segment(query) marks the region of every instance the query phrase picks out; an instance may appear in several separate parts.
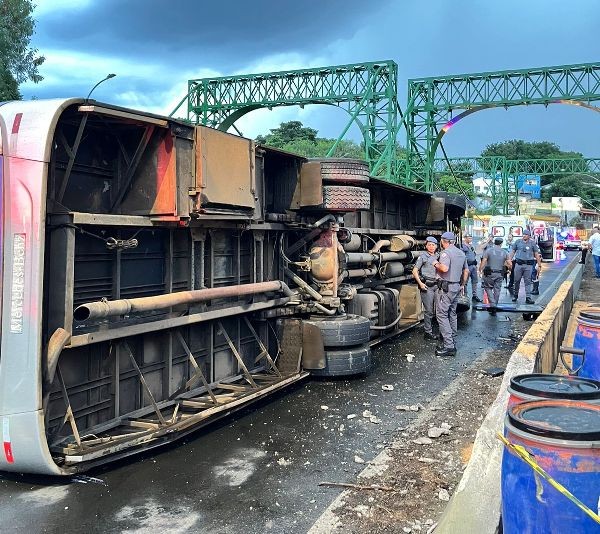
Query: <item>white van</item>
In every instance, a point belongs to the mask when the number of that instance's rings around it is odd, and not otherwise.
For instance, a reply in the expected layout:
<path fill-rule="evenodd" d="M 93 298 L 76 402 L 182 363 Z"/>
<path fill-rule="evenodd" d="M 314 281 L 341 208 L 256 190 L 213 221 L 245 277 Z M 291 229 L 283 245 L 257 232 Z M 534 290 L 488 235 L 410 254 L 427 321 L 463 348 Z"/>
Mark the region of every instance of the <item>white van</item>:
<path fill-rule="evenodd" d="M 492 216 L 489 221 L 490 235 L 493 238 L 499 237 L 503 238 L 503 248 L 507 248 L 517 240 L 522 238 L 524 230 L 532 230 L 532 225 L 530 217 L 525 215 L 500 215 L 496 216 Z"/>

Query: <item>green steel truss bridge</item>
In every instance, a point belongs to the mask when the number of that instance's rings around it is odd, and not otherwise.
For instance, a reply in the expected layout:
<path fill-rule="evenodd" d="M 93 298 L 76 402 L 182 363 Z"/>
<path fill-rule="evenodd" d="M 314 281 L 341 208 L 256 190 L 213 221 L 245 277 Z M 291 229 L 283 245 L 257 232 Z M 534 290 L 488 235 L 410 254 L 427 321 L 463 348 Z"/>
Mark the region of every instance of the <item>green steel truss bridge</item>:
<path fill-rule="evenodd" d="M 355 121 L 363 136 L 365 152 L 372 174 L 422 190 L 431 191 L 435 188 L 436 154 L 445 133 L 460 120 L 477 111 L 494 107 L 559 103 L 576 105 L 600 111 L 589 103 L 600 100 L 600 63 L 594 63 L 414 79 L 408 81 L 408 99 L 404 124 L 407 134 L 408 157 L 406 161 L 397 159 L 396 145 L 399 128 L 398 117 L 400 110 L 397 100 L 397 64 L 391 60 L 278 72 L 197 79 L 188 81 L 188 92 L 173 111 L 171 117 L 187 102 L 187 121 L 214 127 L 226 132 L 241 117 L 255 109 L 294 105 L 325 104 L 339 107 L 348 113 L 348 123 L 328 153 L 333 156 L 337 145 Z M 498 209 L 506 210 L 513 209 L 514 201 L 507 173 L 507 182 L 499 188 Z"/>
<path fill-rule="evenodd" d="M 483 157 L 439 158 L 433 160 L 433 182 L 438 175 L 447 174 L 477 176 L 483 179 L 487 189 L 490 202 L 489 211 L 493 214 L 519 214 L 519 209 L 517 181 L 519 176 L 571 175 L 578 174 L 585 175 L 594 179 L 600 183 L 600 158 L 559 158 L 512 160 L 499 156 Z"/>
<path fill-rule="evenodd" d="M 171 117 L 187 100 L 187 119 L 191 122 L 205 125 L 226 131 L 242 116 L 256 109 L 283 106 L 318 104 L 334 105 L 343 109 L 349 114 L 348 123 L 330 151 L 333 155 L 336 146 L 354 122 L 358 125 L 363 137 L 366 158 L 373 173 L 392 181 L 396 181 L 396 140 L 398 132 L 397 75 L 397 64 L 392 61 L 382 61 L 278 72 L 189 80 L 187 94 L 171 114 Z"/>
<path fill-rule="evenodd" d="M 600 99 L 600 63 L 583 64 L 446 76 L 408 80 L 407 137 L 410 159 L 406 175 L 406 182 L 418 189 L 432 190 L 433 164 L 437 150 L 444 134 L 460 120 L 477 111 L 494 107 L 508 107 L 522 105 L 563 103 L 583 106 L 599 111 L 589 103 Z"/>

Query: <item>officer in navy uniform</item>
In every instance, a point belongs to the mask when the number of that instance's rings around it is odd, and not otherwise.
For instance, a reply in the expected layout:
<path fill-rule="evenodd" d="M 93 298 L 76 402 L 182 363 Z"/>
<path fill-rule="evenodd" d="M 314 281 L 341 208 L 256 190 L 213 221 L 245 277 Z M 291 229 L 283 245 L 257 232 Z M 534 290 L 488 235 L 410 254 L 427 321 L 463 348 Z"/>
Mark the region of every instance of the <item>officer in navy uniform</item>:
<path fill-rule="evenodd" d="M 469 275 L 469 271 L 467 267 L 465 254 L 455 246 L 456 238 L 455 234 L 451 232 L 444 232 L 441 237 L 441 244 L 442 250 L 438 261 L 433 264 L 437 272 L 438 288 L 436 295 L 436 315 L 442 340 L 436 351 L 437 356 L 454 356 L 456 352 L 455 340 L 457 333 L 457 315 L 456 311 L 458 300 Z"/>
<path fill-rule="evenodd" d="M 433 264 L 438 261 L 439 257 L 436 251 L 438 242 L 435 237 L 427 236 L 425 245 L 426 251 L 421 254 L 417 259 L 412 271 L 413 276 L 421 290 L 421 298 L 424 309 L 424 337 L 428 340 L 433 340 L 439 338 L 433 333 L 432 326 L 432 320 L 434 316 L 435 308 L 435 296 L 437 288 L 436 274 L 436 270 Z"/>
<path fill-rule="evenodd" d="M 500 236 L 494 239 L 494 246 L 486 250 L 483 255 L 480 266 L 480 275 L 482 275 L 482 282 L 483 290 L 487 293 L 489 302 L 489 311 L 491 315 L 496 315 L 496 309 L 499 299 L 503 280 L 506 272 L 506 267 L 510 268 L 511 264 L 508 258 L 508 252 L 501 247 L 503 240 Z"/>
<path fill-rule="evenodd" d="M 477 293 L 478 276 L 477 271 L 477 256 L 474 248 L 472 245 L 472 236 L 467 234 L 463 238 L 464 240 L 461 246 L 461 250 L 465 253 L 472 289 L 472 302 L 482 302 Z"/>
<path fill-rule="evenodd" d="M 531 232 L 528 230 L 524 230 L 522 239 L 517 241 L 513 244 L 509 259 L 515 263 L 514 272 L 514 285 L 512 301 L 517 302 L 522 277 L 524 280 L 526 295 L 526 304 L 534 304 L 531 294 L 532 286 L 531 273 L 532 267 L 537 261 L 538 270 L 538 277 L 541 270 L 541 257 L 538 246 L 531 240 Z"/>

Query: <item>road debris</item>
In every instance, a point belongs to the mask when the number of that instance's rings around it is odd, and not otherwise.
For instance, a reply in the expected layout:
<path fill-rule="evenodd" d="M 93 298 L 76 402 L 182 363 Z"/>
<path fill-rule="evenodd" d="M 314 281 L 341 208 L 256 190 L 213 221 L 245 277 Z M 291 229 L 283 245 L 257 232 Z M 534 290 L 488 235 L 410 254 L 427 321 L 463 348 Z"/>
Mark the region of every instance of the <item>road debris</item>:
<path fill-rule="evenodd" d="M 484 369 L 482 370 L 482 374 L 487 376 L 494 377 L 502 376 L 504 374 L 505 370 L 505 369 L 498 367 L 492 367 L 490 368 Z"/>
<path fill-rule="evenodd" d="M 445 434 L 449 434 L 449 429 L 445 428 L 436 427 L 432 427 L 428 429 L 428 437 L 433 438 L 438 438 L 443 435 Z"/>
<path fill-rule="evenodd" d="M 105 486 L 109 485 L 101 479 L 85 475 L 76 475 L 71 477 L 71 482 L 86 484 L 90 483 L 97 484 Z"/>
<path fill-rule="evenodd" d="M 326 486 L 346 488 L 350 489 L 363 490 L 395 491 L 395 488 L 390 486 L 384 486 L 377 484 L 368 485 L 364 485 L 349 483 L 327 482 L 320 482 L 317 486 Z"/>
<path fill-rule="evenodd" d="M 424 409 L 424 406 L 421 404 L 414 404 L 412 405 L 398 405 L 397 404 L 396 409 L 400 411 L 414 411 L 416 412 L 420 410 L 420 409 Z"/>
<path fill-rule="evenodd" d="M 354 462 L 360 464 L 364 464 L 365 462 L 365 460 L 359 456 L 357 455 L 355 455 L 354 458 Z"/>
<path fill-rule="evenodd" d="M 393 391 L 395 386 L 387 384 L 386 385 L 382 385 L 382 390 L 385 391 Z"/>
<path fill-rule="evenodd" d="M 439 490 L 438 495 L 439 500 L 446 501 L 446 502 L 450 500 L 450 496 L 448 491 L 447 490 L 442 488 L 442 489 Z"/>

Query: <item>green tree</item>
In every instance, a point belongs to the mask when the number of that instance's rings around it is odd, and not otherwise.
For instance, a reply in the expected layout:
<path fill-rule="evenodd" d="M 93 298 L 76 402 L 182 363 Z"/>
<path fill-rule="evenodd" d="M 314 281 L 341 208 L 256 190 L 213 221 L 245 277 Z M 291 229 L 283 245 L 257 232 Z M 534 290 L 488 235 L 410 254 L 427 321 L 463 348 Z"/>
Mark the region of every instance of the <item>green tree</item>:
<path fill-rule="evenodd" d="M 280 124 L 278 128 L 271 129 L 269 134 L 256 136 L 256 142 L 262 144 L 294 153 L 310 158 L 326 157 L 330 149 L 335 143 L 337 139 L 317 137 L 318 131 L 310 127 L 306 127 L 299 121 L 291 121 Z M 335 151 L 331 156 L 338 157 L 360 159 L 365 159 L 365 148 L 364 143 L 359 144 L 351 140 L 343 139 L 337 143 Z M 399 160 L 406 159 L 406 148 L 396 144 L 396 156 Z"/>
<path fill-rule="evenodd" d="M 31 0 L 0 0 L 0 100 L 20 99 L 21 95 L 18 89 L 18 85 L 28 80 L 37 83 L 43 79 L 37 68 L 44 62 L 45 58 L 38 55 L 37 49 L 30 48 L 30 41 L 35 29 L 35 22 L 32 17 L 32 13 L 35 6 Z"/>
<path fill-rule="evenodd" d="M 271 129 L 269 134 L 257 136 L 256 141 L 262 144 L 287 151 L 295 153 L 308 158 L 325 157 L 335 142 L 335 139 L 317 137 L 318 131 L 310 127 L 306 127 L 299 121 L 291 121 L 280 124 L 278 128 Z M 334 156 L 341 157 L 364 159 L 364 148 L 355 142 L 350 140 L 341 140 L 337 145 Z"/>
<path fill-rule="evenodd" d="M 591 201 L 600 198 L 600 184 L 596 183 L 593 179 L 585 175 L 571 175 L 567 176 L 563 176 L 554 181 L 549 188 L 543 190 L 542 199 L 547 202 L 550 202 L 552 197 L 570 197 L 577 196 L 585 200 Z"/>
<path fill-rule="evenodd" d="M 486 147 L 480 155 L 484 157 L 491 156 L 502 156 L 508 159 L 564 159 L 583 158 L 582 154 L 578 152 L 572 152 L 562 151 L 559 146 L 554 143 L 546 141 L 538 142 L 528 142 L 521 140 L 511 140 L 502 142 L 491 144 Z M 547 185 L 552 183 L 561 177 L 561 175 L 546 175 L 541 177 L 541 185 Z"/>
<path fill-rule="evenodd" d="M 299 140 L 306 140 L 314 142 L 318 133 L 315 129 L 303 126 L 302 122 L 298 121 L 290 121 L 279 124 L 281 125 L 277 128 L 271 129 L 269 134 L 265 136 L 260 135 L 256 138 L 257 142 L 278 148 L 283 148 L 284 145 L 291 142 Z"/>
<path fill-rule="evenodd" d="M 436 176 L 436 190 L 445 191 L 452 193 L 456 193 L 466 195 L 469 199 L 473 199 L 475 195 L 474 187 L 472 181 L 458 176 L 445 175 Z"/>

